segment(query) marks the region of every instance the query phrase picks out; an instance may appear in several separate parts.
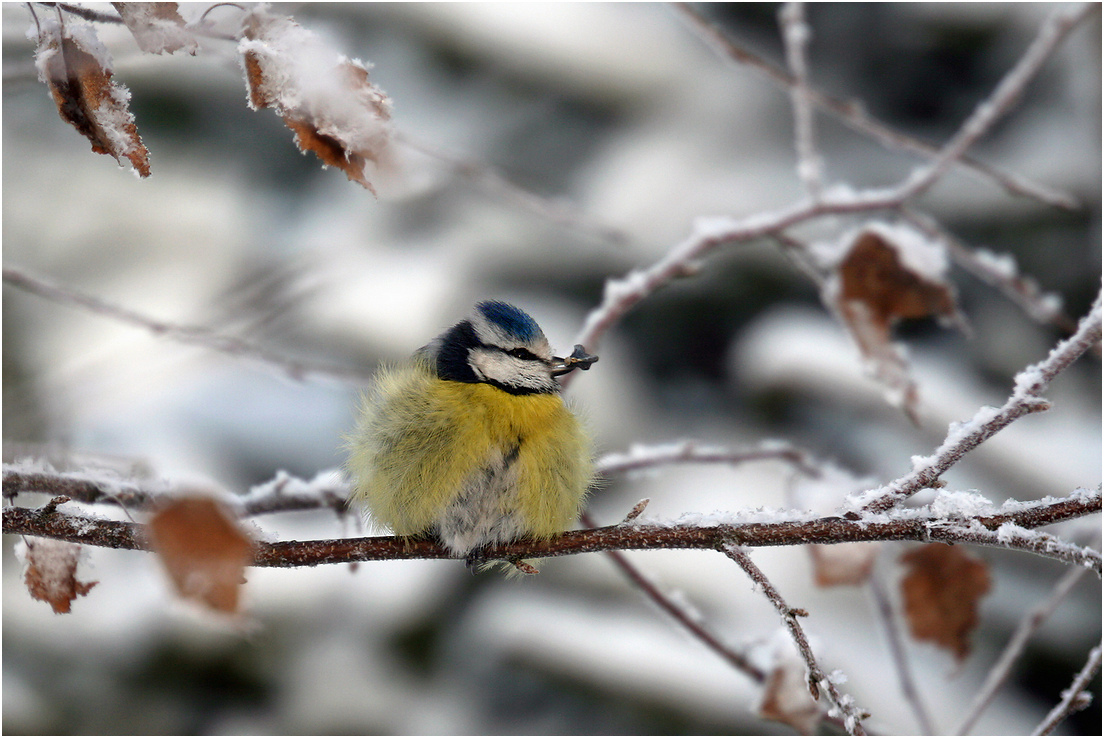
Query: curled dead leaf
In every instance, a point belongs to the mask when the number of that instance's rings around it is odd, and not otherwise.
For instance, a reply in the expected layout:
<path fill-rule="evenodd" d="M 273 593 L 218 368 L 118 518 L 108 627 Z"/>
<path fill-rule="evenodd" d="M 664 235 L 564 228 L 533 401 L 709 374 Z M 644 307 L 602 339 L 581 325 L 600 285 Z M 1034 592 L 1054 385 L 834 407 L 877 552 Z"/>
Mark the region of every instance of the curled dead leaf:
<path fill-rule="evenodd" d="M 40 80 L 46 84 L 62 118 L 90 141 L 94 152 L 113 156 L 120 164 L 125 158 L 142 178 L 150 175 L 149 154 L 140 138 L 128 105 L 130 94 L 126 88 L 113 82 L 109 55 L 98 39 L 94 26 L 71 21 L 64 26 L 48 19 L 41 24 L 36 53 L 36 64 Z"/>
<path fill-rule="evenodd" d="M 991 587 L 988 565 L 959 547 L 940 543 L 931 543 L 908 551 L 901 556 L 901 561 L 908 569 L 900 584 L 904 607 L 904 613 L 914 640 L 933 641 L 938 646 L 953 653 L 960 662 L 970 651 L 970 635 L 978 623 L 977 605 Z"/>
<path fill-rule="evenodd" d="M 944 278 L 945 256 L 942 245 L 931 241 L 908 227 L 874 223 L 847 237 L 842 257 L 835 266 L 835 279 L 830 280 L 832 294 L 829 299 L 850 333 L 875 377 L 887 389 L 891 403 L 903 408 L 913 421 L 917 421 L 918 391 L 909 373 L 908 362 L 900 346 L 892 342 L 892 330 L 901 320 L 935 316 L 944 321 L 962 323 L 957 309 L 955 290 Z"/>
<path fill-rule="evenodd" d="M 140 49 L 144 52 L 157 54 L 174 52 L 182 50 L 195 56 L 198 46 L 196 38 L 186 27 L 185 21 L 178 12 L 178 2 L 113 2 L 112 4 L 133 36 Z"/>
<path fill-rule="evenodd" d="M 302 28 L 290 18 L 271 15 L 260 7 L 246 17 L 239 47 L 248 90 L 249 105 L 254 109 L 272 108 L 283 118 L 285 125 L 295 133 L 295 142 L 302 152 L 314 152 L 325 165 L 341 169 L 348 178 L 376 194 L 368 176 L 368 164 L 384 165 L 389 156 L 391 137 L 389 98 L 370 81 L 367 67 L 359 61 L 338 56 L 328 49 L 315 34 Z"/>
<path fill-rule="evenodd" d="M 79 596 L 86 595 L 98 582 L 81 582 L 75 577 L 81 551 L 79 544 L 53 539 L 25 537 L 21 557 L 25 565 L 24 581 L 32 598 L 49 603 L 56 614 L 70 613 L 72 602 Z"/>
<path fill-rule="evenodd" d="M 253 560 L 253 543 L 224 506 L 209 497 L 194 496 L 178 498 L 158 511 L 148 523 L 152 547 L 164 565 L 178 593 L 185 598 L 195 600 L 217 611 L 228 613 L 238 612 L 245 567 Z"/>

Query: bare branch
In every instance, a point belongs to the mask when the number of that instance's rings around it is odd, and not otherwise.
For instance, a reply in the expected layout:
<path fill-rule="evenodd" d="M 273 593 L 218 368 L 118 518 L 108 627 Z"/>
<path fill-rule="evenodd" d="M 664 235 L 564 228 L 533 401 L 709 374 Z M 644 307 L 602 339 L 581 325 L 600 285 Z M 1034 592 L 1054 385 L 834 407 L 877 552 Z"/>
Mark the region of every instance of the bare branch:
<path fill-rule="evenodd" d="M 870 115 L 861 100 L 841 100 L 808 87 L 809 98 L 818 108 L 832 115 L 850 128 L 873 138 L 886 148 L 902 150 L 929 157 L 939 154 L 939 148 L 927 142 L 897 131 Z M 688 3 L 674 3 L 681 16 L 699 37 L 718 54 L 759 73 L 776 85 L 791 90 L 797 81 L 789 73 L 755 53 L 737 44 L 729 38 L 714 24 Z M 1080 203 L 1072 196 L 1033 182 L 1021 176 L 984 163 L 968 155 L 963 155 L 955 163 L 984 179 L 992 180 L 1011 194 L 1032 198 L 1051 206 L 1066 210 L 1080 209 Z"/>
<path fill-rule="evenodd" d="M 814 700 L 819 700 L 821 687 L 825 689 L 834 708 L 828 715 L 836 714 L 844 718 L 844 727 L 850 735 L 866 735 L 860 720 L 866 717 L 858 710 L 852 697 L 839 692 L 835 685 L 819 667 L 806 636 L 797 619 L 803 612 L 789 607 L 778 591 L 741 547 L 733 544 L 725 544 L 719 548 L 727 556 L 737 562 L 777 610 L 807 666 L 807 684 Z"/>
<path fill-rule="evenodd" d="M 850 503 L 851 509 L 873 511 L 887 510 L 916 493 L 935 484 L 940 476 L 970 451 L 1022 416 L 1049 409 L 1049 404 L 1040 396 L 1052 380 L 1086 351 L 1101 340 L 1101 298 L 1099 292 L 1092 308 L 1080 321 L 1077 331 L 1054 348 L 1046 359 L 1021 371 L 1017 376 L 1013 393 L 1001 408 L 984 407 L 970 420 L 961 424 L 954 424 L 941 445 L 931 457 L 914 457 L 914 471 L 884 486 L 853 497 Z"/>
<path fill-rule="evenodd" d="M 632 240 L 629 234 L 624 230 L 604 223 L 586 213 L 574 204 L 562 198 L 550 198 L 527 189 L 510 180 L 496 169 L 484 163 L 448 152 L 424 142 L 417 141 L 407 134 L 397 133 L 396 137 L 412 149 L 441 163 L 456 177 L 466 180 L 487 194 L 494 196 L 558 225 L 617 246 L 624 246 Z"/>
<path fill-rule="evenodd" d="M 902 693 L 917 719 L 921 735 L 935 735 L 939 734 L 916 686 L 909 664 L 904 642 L 889 597 L 879 576 L 871 576 L 866 585 L 875 603 L 875 610 L 885 629 L 890 652 Z"/>
<path fill-rule="evenodd" d="M 761 684 L 766 680 L 767 675 L 750 661 L 747 655 L 728 646 L 685 606 L 663 592 L 656 583 L 631 562 L 622 551 L 610 550 L 606 552 L 615 564 L 641 591 L 644 595 L 685 629 L 693 636 L 739 671 Z M 584 513 L 581 520 L 582 524 L 594 528 L 594 520 Z"/>
<path fill-rule="evenodd" d="M 1075 677 L 1069 688 L 1063 691 L 1061 700 L 1035 729 L 1032 735 L 1049 735 L 1061 722 L 1074 713 L 1088 707 L 1092 700 L 1092 695 L 1084 690 L 1096 674 L 1101 669 L 1102 647 L 1098 644 L 1090 653 L 1085 665 Z"/>
<path fill-rule="evenodd" d="M 1030 638 L 1054 611 L 1084 574 L 1086 569 L 1082 567 L 1070 568 L 1057 583 L 1048 597 L 1038 604 L 1024 616 L 1000 657 L 990 670 L 985 682 L 975 697 L 968 713 L 959 726 L 953 731 L 953 735 L 967 735 L 1000 689 L 1011 675 L 1012 666 L 1023 652 Z"/>
<path fill-rule="evenodd" d="M 353 384 L 365 384 L 370 375 L 342 367 L 294 359 L 270 350 L 252 342 L 219 333 L 206 327 L 182 325 L 154 319 L 140 313 L 38 276 L 34 276 L 19 268 L 3 266 L 4 282 L 57 303 L 81 309 L 95 315 L 112 319 L 144 329 L 158 336 L 186 344 L 195 345 L 220 353 L 235 357 L 256 360 L 297 381 L 303 381 L 312 377 Z"/>

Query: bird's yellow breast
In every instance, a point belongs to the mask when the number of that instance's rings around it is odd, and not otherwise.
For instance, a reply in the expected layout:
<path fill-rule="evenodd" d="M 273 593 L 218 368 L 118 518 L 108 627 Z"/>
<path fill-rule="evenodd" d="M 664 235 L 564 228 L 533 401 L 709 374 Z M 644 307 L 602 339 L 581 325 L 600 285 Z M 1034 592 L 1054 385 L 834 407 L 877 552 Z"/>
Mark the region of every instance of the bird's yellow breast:
<path fill-rule="evenodd" d="M 421 362 L 413 365 L 382 370 L 363 400 L 361 422 L 350 439 L 349 472 L 355 483 L 354 494 L 366 503 L 373 517 L 402 536 L 430 531 L 438 517 L 477 475 L 512 455 L 511 465 L 516 472 L 516 481 L 498 505 L 523 522 L 524 534 L 539 538 L 548 537 L 572 525 L 593 473 L 589 439 L 558 394 L 513 395 L 488 384 L 444 381 Z"/>

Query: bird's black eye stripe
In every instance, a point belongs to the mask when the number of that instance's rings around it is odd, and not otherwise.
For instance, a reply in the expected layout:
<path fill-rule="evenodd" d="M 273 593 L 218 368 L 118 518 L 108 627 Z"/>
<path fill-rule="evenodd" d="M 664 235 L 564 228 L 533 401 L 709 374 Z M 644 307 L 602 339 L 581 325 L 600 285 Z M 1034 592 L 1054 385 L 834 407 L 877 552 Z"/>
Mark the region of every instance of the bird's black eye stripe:
<path fill-rule="evenodd" d="M 519 347 L 504 352 L 513 357 L 524 360 L 536 360 L 539 358 L 528 350 L 524 348 Z"/>

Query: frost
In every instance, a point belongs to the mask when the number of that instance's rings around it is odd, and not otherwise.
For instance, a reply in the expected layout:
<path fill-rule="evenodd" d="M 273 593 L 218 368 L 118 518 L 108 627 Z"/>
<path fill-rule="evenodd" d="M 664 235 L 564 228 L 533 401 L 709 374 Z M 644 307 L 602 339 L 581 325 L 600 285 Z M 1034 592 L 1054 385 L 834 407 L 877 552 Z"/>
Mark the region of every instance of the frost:
<path fill-rule="evenodd" d="M 1011 522 L 1006 522 L 996 529 L 996 537 L 999 542 L 1007 544 L 1019 540 L 1029 539 L 1040 535 L 1036 532 Z"/>
<path fill-rule="evenodd" d="M 940 491 L 930 505 L 930 509 L 933 515 L 940 518 L 966 518 L 992 514 L 994 511 L 992 502 L 977 492 L 969 491 Z"/>
<path fill-rule="evenodd" d="M 350 179 L 373 191 L 364 171 L 368 161 L 379 165 L 389 158 L 391 100 L 368 80 L 369 65 L 337 54 L 316 34 L 303 28 L 290 18 L 271 15 L 263 5 L 245 17 L 243 35 L 238 47 L 249 90 L 248 103 L 253 110 L 270 107 L 283 117 L 285 123 L 296 135 L 296 143 L 303 152 L 313 151 L 325 165 L 341 168 Z"/>
<path fill-rule="evenodd" d="M 113 3 L 142 52 L 158 54 L 166 52 L 171 53 L 182 50 L 194 55 L 198 47 L 195 37 L 184 27 L 185 23 L 178 11 L 176 3 L 160 3 L 126 2 L 124 3 Z"/>
<path fill-rule="evenodd" d="M 848 678 L 845 673 L 838 669 L 835 669 L 827 675 L 827 680 L 834 685 L 841 685 L 847 682 Z"/>

